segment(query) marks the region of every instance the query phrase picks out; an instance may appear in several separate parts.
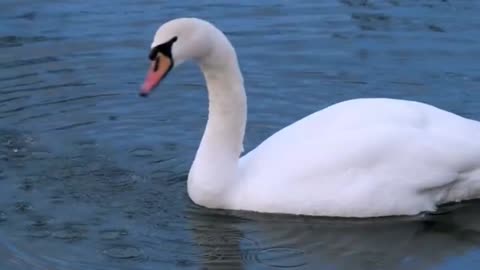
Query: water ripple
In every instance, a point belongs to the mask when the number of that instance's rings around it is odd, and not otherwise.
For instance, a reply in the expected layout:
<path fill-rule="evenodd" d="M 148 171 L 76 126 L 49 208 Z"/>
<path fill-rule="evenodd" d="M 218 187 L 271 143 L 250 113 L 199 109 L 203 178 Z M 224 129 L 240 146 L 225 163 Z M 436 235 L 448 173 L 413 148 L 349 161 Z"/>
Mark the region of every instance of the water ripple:
<path fill-rule="evenodd" d="M 103 240 L 118 240 L 123 238 L 128 235 L 128 231 L 120 229 L 111 229 L 107 230 L 104 230 L 100 232 L 101 238 Z"/>
<path fill-rule="evenodd" d="M 92 83 L 66 83 L 62 84 L 52 85 L 25 88 L 21 88 L 13 90 L 11 90 L 5 91 L 7 90 L 0 91 L 1 94 L 7 94 L 23 92 L 28 92 L 44 90 L 50 91 L 51 90 L 61 88 L 66 88 L 83 87 L 91 85 L 95 85 Z"/>
<path fill-rule="evenodd" d="M 0 48 L 17 47 L 22 46 L 25 44 L 40 42 L 52 41 L 52 42 L 62 40 L 59 38 L 54 38 L 42 36 L 27 36 L 23 37 L 19 36 L 0 36 Z"/>
<path fill-rule="evenodd" d="M 96 121 L 85 121 L 87 122 L 76 123 L 63 126 L 53 128 L 49 130 L 66 130 L 73 129 L 78 127 L 87 126 L 96 123 Z"/>
<path fill-rule="evenodd" d="M 126 245 L 118 245 L 116 246 L 110 247 L 104 250 L 103 253 L 107 256 L 118 259 L 136 259 L 142 256 L 143 255 L 142 250 L 134 246 Z"/>
<path fill-rule="evenodd" d="M 15 68 L 28 65 L 28 66 L 33 65 L 38 65 L 45 64 L 53 62 L 57 62 L 60 61 L 57 57 L 49 56 L 45 57 L 42 57 L 26 59 L 17 60 L 13 60 L 9 62 L 0 62 L 0 68 L 6 69 L 9 68 Z"/>
<path fill-rule="evenodd" d="M 37 76 L 37 73 L 29 73 L 25 74 L 20 74 L 7 77 L 0 77 L 0 81 L 2 82 L 9 81 L 14 81 L 25 78 L 35 76 Z"/>
<path fill-rule="evenodd" d="M 84 100 L 101 98 L 102 97 L 109 97 L 119 95 L 117 94 L 97 94 L 99 95 L 83 96 L 58 100 L 38 103 L 36 103 L 15 108 L 2 111 L 0 113 L 8 113 L 17 112 L 33 108 L 49 106 L 59 104 L 76 102 Z M 76 123 L 65 127 L 55 128 L 58 130 L 71 128 L 69 126 L 74 127 L 92 123 L 96 121 L 88 121 L 90 122 L 82 123 Z"/>
<path fill-rule="evenodd" d="M 301 250 L 290 248 L 282 248 L 278 247 L 276 248 L 272 248 L 264 249 L 260 251 L 256 254 L 255 258 L 259 263 L 275 268 L 294 268 L 301 267 L 307 265 L 306 258 L 304 252 Z"/>

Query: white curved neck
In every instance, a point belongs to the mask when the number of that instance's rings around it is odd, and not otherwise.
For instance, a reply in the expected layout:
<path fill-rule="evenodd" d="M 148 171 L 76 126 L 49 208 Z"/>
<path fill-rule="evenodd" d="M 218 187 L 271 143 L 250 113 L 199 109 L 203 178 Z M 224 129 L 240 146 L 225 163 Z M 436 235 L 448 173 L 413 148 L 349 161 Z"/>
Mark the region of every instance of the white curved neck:
<path fill-rule="evenodd" d="M 208 90 L 209 108 L 208 121 L 203 136 L 188 177 L 188 191 L 191 199 L 196 203 L 207 207 L 216 208 L 224 207 L 229 197 L 228 193 L 238 179 L 238 161 L 243 148 L 243 140 L 245 131 L 247 108 L 242 74 L 239 68 L 237 58 L 232 46 L 226 39 L 218 41 L 212 53 L 203 59 L 198 60 L 205 78 Z"/>

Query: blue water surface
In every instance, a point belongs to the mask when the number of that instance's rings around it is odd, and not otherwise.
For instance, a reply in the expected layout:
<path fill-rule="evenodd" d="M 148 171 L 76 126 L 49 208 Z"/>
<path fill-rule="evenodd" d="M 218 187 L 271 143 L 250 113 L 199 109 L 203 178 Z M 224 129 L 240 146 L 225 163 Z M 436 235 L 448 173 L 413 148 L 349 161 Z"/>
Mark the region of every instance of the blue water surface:
<path fill-rule="evenodd" d="M 147 58 L 153 34 L 161 23 L 177 17 L 193 16 L 210 20 L 225 32 L 236 47 L 246 84 L 249 108 L 246 147 L 248 151 L 274 132 L 308 114 L 342 100 L 360 97 L 390 97 L 423 101 L 466 117 L 480 120 L 480 2 L 475 0 L 346 0 L 186 1 L 1 0 L 0 6 L 0 268 L 12 270 L 155 269 L 448 269 L 476 269 L 480 267 L 480 203 L 471 202 L 445 207 L 438 214 L 417 217 L 355 220 L 267 215 L 204 209 L 193 204 L 186 195 L 186 177 L 204 128 L 207 115 L 207 98 L 203 79 L 197 67 L 189 63 L 175 71 L 149 99 L 140 99 L 137 93 L 149 63 Z"/>

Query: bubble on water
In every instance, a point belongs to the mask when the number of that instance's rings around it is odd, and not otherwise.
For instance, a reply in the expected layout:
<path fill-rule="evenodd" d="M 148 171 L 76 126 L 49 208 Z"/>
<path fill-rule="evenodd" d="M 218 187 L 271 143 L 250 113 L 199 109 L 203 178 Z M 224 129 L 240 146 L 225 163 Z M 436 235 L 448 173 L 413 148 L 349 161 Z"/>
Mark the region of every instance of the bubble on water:
<path fill-rule="evenodd" d="M 50 225 L 52 218 L 45 216 L 34 216 L 29 222 L 26 229 L 26 235 L 30 237 L 37 238 L 45 238 L 51 235 L 50 226 Z"/>
<path fill-rule="evenodd" d="M 146 148 L 138 148 L 131 150 L 130 153 L 131 154 L 136 157 L 149 157 L 153 155 L 153 153 L 152 149 Z"/>
<path fill-rule="evenodd" d="M 144 253 L 142 253 L 141 249 L 138 248 L 133 246 L 128 245 L 124 245 L 122 246 L 114 246 L 106 249 L 102 252 L 107 256 L 112 258 L 123 259 L 132 259 L 140 257 Z"/>
<path fill-rule="evenodd" d="M 27 231 L 27 236 L 34 238 L 45 238 L 50 236 L 51 234 L 52 233 L 48 230 L 44 229 L 32 229 Z"/>
<path fill-rule="evenodd" d="M 2 211 L 0 211 L 0 223 L 4 222 L 8 220 L 8 217 L 6 213 Z"/>
<path fill-rule="evenodd" d="M 106 240 L 117 240 L 129 234 L 128 233 L 126 230 L 105 230 L 100 232 L 101 238 L 101 239 Z"/>
<path fill-rule="evenodd" d="M 32 159 L 41 160 L 45 160 L 53 158 L 53 154 L 47 151 L 35 151 L 31 153 L 31 157 Z"/>
<path fill-rule="evenodd" d="M 27 178 L 23 180 L 18 187 L 20 189 L 24 191 L 30 191 L 32 190 L 34 185 L 33 186 L 34 181 L 32 180 L 33 179 Z"/>
<path fill-rule="evenodd" d="M 53 233 L 53 237 L 61 239 L 66 239 L 70 240 L 77 239 L 81 239 L 83 235 L 82 233 L 78 231 L 68 230 L 60 230 Z"/>
<path fill-rule="evenodd" d="M 195 264 L 193 261 L 186 259 L 180 259 L 176 261 L 176 265 L 179 267 L 184 268 L 188 268 L 186 267 L 190 268 L 196 265 Z"/>
<path fill-rule="evenodd" d="M 37 227 L 43 227 L 48 226 L 52 219 L 52 218 L 45 216 L 36 216 L 31 219 L 31 221 L 30 226 Z"/>
<path fill-rule="evenodd" d="M 31 211 L 33 209 L 33 205 L 32 207 L 31 203 L 24 201 L 20 201 L 15 203 L 15 209 L 17 212 L 24 213 Z"/>
<path fill-rule="evenodd" d="M 74 241 L 79 240 L 86 239 L 87 229 L 86 231 L 85 225 L 81 224 L 67 224 L 62 228 L 58 229 L 57 231 L 53 232 L 52 236 L 55 238 L 65 240 Z"/>

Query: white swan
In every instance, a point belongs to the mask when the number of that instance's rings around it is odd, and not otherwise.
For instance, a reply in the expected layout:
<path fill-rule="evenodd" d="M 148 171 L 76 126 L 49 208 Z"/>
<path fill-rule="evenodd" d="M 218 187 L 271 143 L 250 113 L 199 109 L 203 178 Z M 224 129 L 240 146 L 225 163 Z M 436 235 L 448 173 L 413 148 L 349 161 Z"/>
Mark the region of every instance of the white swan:
<path fill-rule="evenodd" d="M 155 35 L 150 56 L 152 63 L 140 93 L 146 97 L 172 68 L 188 60 L 194 60 L 202 69 L 208 89 L 209 105 L 208 122 L 188 177 L 188 193 L 193 202 L 206 207 L 274 213 L 350 217 L 365 217 L 399 215 L 413 215 L 426 211 L 434 211 L 439 204 L 476 198 L 480 196 L 480 123 L 419 102 L 379 98 L 350 100 L 333 105 L 308 116 L 282 129 L 241 158 L 246 121 L 246 98 L 243 80 L 234 48 L 224 34 L 209 22 L 194 18 L 181 18 L 172 20 L 160 26 Z"/>

